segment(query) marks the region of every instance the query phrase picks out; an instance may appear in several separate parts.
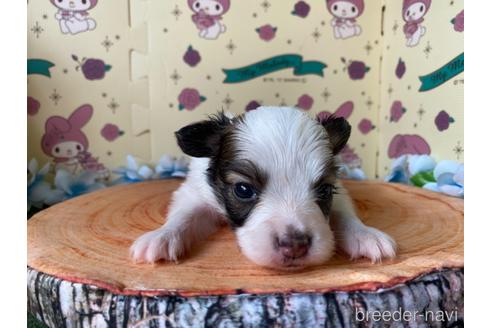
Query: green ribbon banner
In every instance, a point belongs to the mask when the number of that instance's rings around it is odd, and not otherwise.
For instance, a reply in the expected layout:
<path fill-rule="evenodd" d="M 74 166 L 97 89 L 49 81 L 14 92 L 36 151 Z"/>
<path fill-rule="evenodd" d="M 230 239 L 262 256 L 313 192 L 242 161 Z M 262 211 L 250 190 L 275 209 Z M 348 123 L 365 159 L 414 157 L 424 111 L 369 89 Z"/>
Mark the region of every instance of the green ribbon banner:
<path fill-rule="evenodd" d="M 279 70 L 290 68 L 294 68 L 294 75 L 298 76 L 300 75 L 315 74 L 313 75 L 323 76 L 323 69 L 327 67 L 327 65 L 318 61 L 303 61 L 302 56 L 294 54 L 287 54 L 283 55 L 278 55 L 247 66 L 235 69 L 222 69 L 226 76 L 224 83 L 235 83 L 247 81 Z"/>
<path fill-rule="evenodd" d="M 441 85 L 454 77 L 464 71 L 464 53 L 462 53 L 456 57 L 440 68 L 429 74 L 418 77 L 422 84 L 419 90 L 421 92 L 430 90 L 435 88 Z"/>
<path fill-rule="evenodd" d="M 49 70 L 50 68 L 56 66 L 51 62 L 46 60 L 40 59 L 28 59 L 27 62 L 27 73 L 28 75 L 35 74 L 43 75 L 51 78 L 51 74 Z"/>

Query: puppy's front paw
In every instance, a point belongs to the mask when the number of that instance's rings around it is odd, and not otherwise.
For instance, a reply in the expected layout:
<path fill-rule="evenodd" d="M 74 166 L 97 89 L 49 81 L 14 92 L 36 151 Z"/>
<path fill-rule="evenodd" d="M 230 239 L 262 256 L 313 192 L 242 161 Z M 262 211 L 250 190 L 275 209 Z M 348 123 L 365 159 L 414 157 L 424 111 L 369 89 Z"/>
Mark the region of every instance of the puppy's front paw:
<path fill-rule="evenodd" d="M 130 249 L 130 255 L 133 260 L 138 263 L 146 262 L 147 263 L 152 263 L 162 259 L 169 261 L 176 261 L 184 253 L 185 249 L 184 244 L 179 236 L 179 234 L 164 228 L 162 228 L 148 232 L 138 238 L 132 245 Z"/>
<path fill-rule="evenodd" d="M 374 228 L 366 226 L 361 226 L 350 231 L 346 231 L 340 235 L 341 246 L 344 251 L 349 254 L 352 259 L 363 257 L 369 258 L 373 262 L 380 262 L 384 258 L 393 258 L 396 254 L 396 243 L 390 236 L 383 232 Z"/>

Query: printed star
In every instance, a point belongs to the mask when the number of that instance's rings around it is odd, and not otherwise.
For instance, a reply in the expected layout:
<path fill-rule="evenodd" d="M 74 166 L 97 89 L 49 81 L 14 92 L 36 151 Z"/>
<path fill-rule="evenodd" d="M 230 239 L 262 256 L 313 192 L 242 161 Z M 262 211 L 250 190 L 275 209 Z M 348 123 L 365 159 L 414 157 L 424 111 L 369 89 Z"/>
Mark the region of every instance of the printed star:
<path fill-rule="evenodd" d="M 279 98 L 280 96 L 279 92 L 278 94 L 277 92 L 275 95 L 276 98 Z"/>
<path fill-rule="evenodd" d="M 228 109 L 229 109 L 231 105 L 234 101 L 235 100 L 231 99 L 229 94 L 227 94 L 225 98 L 224 98 L 222 102 L 226 107 Z"/>
<path fill-rule="evenodd" d="M 107 96 L 107 93 L 104 92 L 100 95 L 104 98 L 108 97 Z"/>
<path fill-rule="evenodd" d="M 113 42 L 110 40 L 108 36 L 106 36 L 104 40 L 101 43 L 101 45 L 105 48 L 108 53 L 109 51 L 109 49 L 113 46 Z"/>
<path fill-rule="evenodd" d="M 261 3 L 261 7 L 266 11 L 264 12 L 268 11 L 268 10 L 271 6 L 270 2 L 267 1 L 269 0 L 265 0 Z"/>
<path fill-rule="evenodd" d="M 325 26 L 325 21 L 321 21 L 321 26 Z"/>
<path fill-rule="evenodd" d="M 369 110 L 371 109 L 374 103 L 370 97 L 369 97 L 366 102 L 367 103 L 365 103 Z"/>
<path fill-rule="evenodd" d="M 64 68 L 63 71 L 64 74 L 67 74 L 68 73 L 68 69 Z"/>
<path fill-rule="evenodd" d="M 171 13 L 174 17 L 175 15 L 176 20 L 178 20 L 180 15 L 182 14 L 181 10 L 179 8 L 177 4 Z"/>
<path fill-rule="evenodd" d="M 107 106 L 113 113 L 114 115 L 116 110 L 116 109 L 120 107 L 120 105 L 116 102 L 114 98 L 113 97 L 111 101 Z"/>
<path fill-rule="evenodd" d="M 120 36 L 119 35 L 115 35 L 115 40 L 120 40 Z"/>
<path fill-rule="evenodd" d="M 48 15 L 47 14 L 43 14 L 42 18 L 44 19 L 48 19 Z"/>
<path fill-rule="evenodd" d="M 391 85 L 390 85 L 388 89 L 387 90 L 389 96 L 391 96 L 394 90 L 393 89 Z"/>
<path fill-rule="evenodd" d="M 451 0 L 449 4 L 451 6 L 455 5 L 454 4 L 454 1 L 452 0 Z"/>
<path fill-rule="evenodd" d="M 211 80 L 211 76 L 209 75 L 207 75 L 206 78 L 207 80 Z"/>
<path fill-rule="evenodd" d="M 166 29 L 165 27 L 163 30 L 164 33 L 167 33 L 168 31 L 167 27 Z"/>
<path fill-rule="evenodd" d="M 58 93 L 56 89 L 54 89 L 52 94 L 49 97 L 49 99 L 53 101 L 54 105 L 57 105 L 60 100 L 61 100 L 62 96 Z"/>
<path fill-rule="evenodd" d="M 454 151 L 456 155 L 458 160 L 459 160 L 461 156 L 464 152 L 464 147 L 462 146 L 460 141 L 458 141 L 456 145 L 453 149 L 453 151 Z"/>
<path fill-rule="evenodd" d="M 176 86 L 178 82 L 181 78 L 181 77 L 175 69 L 174 71 L 170 76 L 171 80 L 173 81 Z"/>
<path fill-rule="evenodd" d="M 40 34 L 42 34 L 44 30 L 39 24 L 38 21 L 36 21 L 34 26 L 31 29 L 31 30 L 36 37 L 37 38 L 39 38 Z"/>
<path fill-rule="evenodd" d="M 368 42 L 364 48 L 369 56 L 370 52 L 374 49 L 373 48 L 369 41 Z"/>
<path fill-rule="evenodd" d="M 257 18 L 257 13 L 254 13 L 252 14 L 253 18 Z"/>
<path fill-rule="evenodd" d="M 291 44 L 293 42 L 290 40 L 291 39 L 287 40 L 287 44 Z"/>
<path fill-rule="evenodd" d="M 228 49 L 231 55 L 232 53 L 233 55 L 234 50 L 237 48 L 235 44 L 234 44 L 232 40 L 230 40 L 226 46 L 226 49 Z"/>
<path fill-rule="evenodd" d="M 425 110 L 423 109 L 422 104 L 417 112 L 418 116 L 419 114 L 419 118 L 421 121 L 424 114 L 425 114 Z"/>
<path fill-rule="evenodd" d="M 397 21 L 395 20 L 394 24 L 393 25 L 392 29 L 394 33 L 395 35 L 397 31 L 399 26 Z"/>
<path fill-rule="evenodd" d="M 326 87 L 323 92 L 322 91 L 321 95 L 325 102 L 327 102 L 329 97 L 331 96 L 331 95 L 328 89 Z"/>
<path fill-rule="evenodd" d="M 429 42 L 427 42 L 427 44 L 423 51 L 424 51 L 424 54 L 425 52 L 427 58 L 428 58 L 430 53 L 431 53 L 432 49 L 432 47 L 431 47 Z"/>
<path fill-rule="evenodd" d="M 107 156 L 111 156 L 112 154 L 112 152 L 111 151 L 107 151 Z"/>
<path fill-rule="evenodd" d="M 314 32 L 313 31 L 312 35 L 315 40 L 316 43 L 321 36 L 321 35 L 319 31 L 317 27 Z"/>

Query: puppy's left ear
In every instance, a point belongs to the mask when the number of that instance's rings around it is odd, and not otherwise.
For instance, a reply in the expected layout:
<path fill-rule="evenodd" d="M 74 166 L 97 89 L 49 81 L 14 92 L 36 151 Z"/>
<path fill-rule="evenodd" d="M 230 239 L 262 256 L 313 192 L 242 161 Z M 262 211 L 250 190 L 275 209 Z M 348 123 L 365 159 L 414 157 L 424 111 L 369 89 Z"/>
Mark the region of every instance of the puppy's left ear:
<path fill-rule="evenodd" d="M 345 118 L 341 117 L 336 117 L 332 115 L 330 117 L 323 119 L 318 118 L 318 122 L 324 127 L 328 134 L 333 155 L 338 154 L 343 148 L 346 144 L 350 136 L 351 132 L 351 126 Z"/>
<path fill-rule="evenodd" d="M 208 118 L 210 119 L 191 124 L 182 128 L 178 131 L 175 134 L 179 146 L 184 153 L 193 157 L 213 157 L 218 153 L 222 137 L 226 128 L 232 124 L 231 119 L 226 116 L 222 111 L 216 115 Z"/>

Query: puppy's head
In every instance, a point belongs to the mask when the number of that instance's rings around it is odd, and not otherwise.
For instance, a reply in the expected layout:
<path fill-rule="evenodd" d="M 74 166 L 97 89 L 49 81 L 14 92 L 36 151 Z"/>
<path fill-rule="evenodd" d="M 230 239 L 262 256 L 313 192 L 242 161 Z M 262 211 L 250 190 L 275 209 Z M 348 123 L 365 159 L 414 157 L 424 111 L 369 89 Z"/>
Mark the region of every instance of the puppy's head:
<path fill-rule="evenodd" d="M 231 119 L 221 114 L 204 121 L 184 127 L 176 133 L 179 146 L 189 156 L 211 158 L 207 176 L 208 182 L 213 189 L 219 202 L 228 214 L 228 219 L 235 232 L 242 252 L 250 259 L 259 265 L 283 269 L 292 269 L 322 263 L 332 255 L 334 247 L 334 238 L 329 223 L 329 216 L 336 178 L 336 165 L 334 157 L 345 145 L 350 135 L 350 126 L 345 119 L 331 117 L 321 122 L 313 120 L 305 113 L 293 108 L 262 107 Z"/>

